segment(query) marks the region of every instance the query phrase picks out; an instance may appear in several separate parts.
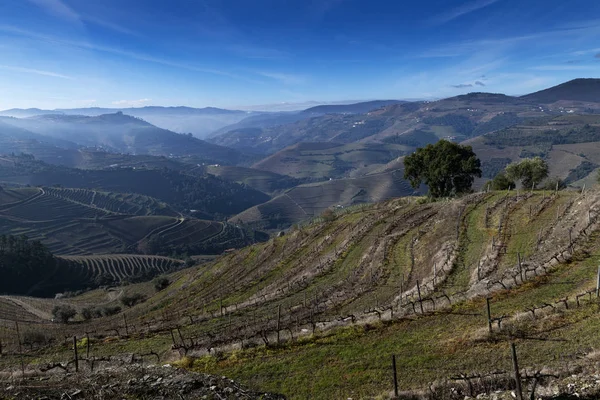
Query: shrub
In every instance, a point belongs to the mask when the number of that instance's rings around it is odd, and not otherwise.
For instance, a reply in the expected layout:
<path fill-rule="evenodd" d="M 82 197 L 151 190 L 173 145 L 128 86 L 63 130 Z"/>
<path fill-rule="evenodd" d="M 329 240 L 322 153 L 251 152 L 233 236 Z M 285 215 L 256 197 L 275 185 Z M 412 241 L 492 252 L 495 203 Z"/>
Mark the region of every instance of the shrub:
<path fill-rule="evenodd" d="M 153 283 L 156 290 L 158 292 L 163 290 L 169 286 L 171 282 L 170 281 L 167 277 L 163 276 L 159 276 L 153 280 Z"/>
<path fill-rule="evenodd" d="M 492 190 L 509 190 L 515 188 L 515 182 L 509 179 L 504 172 L 501 172 L 495 176 L 493 180 L 489 183 Z"/>
<path fill-rule="evenodd" d="M 549 178 L 545 183 L 543 189 L 546 190 L 556 190 L 558 184 L 558 190 L 561 190 L 566 188 L 566 186 L 565 181 L 564 181 L 558 177 L 554 176 L 556 177 Z"/>
<path fill-rule="evenodd" d="M 128 295 L 124 295 L 121 299 L 121 303 L 126 306 L 128 307 L 132 307 L 139 303 L 145 301 L 145 296 L 139 293 L 133 293 L 135 294 Z"/>
<path fill-rule="evenodd" d="M 120 311 L 121 313 L 121 307 L 117 306 L 105 306 L 107 307 L 103 307 L 101 310 L 102 315 L 106 316 L 110 316 L 118 314 Z"/>
<path fill-rule="evenodd" d="M 58 305 L 56 306 L 55 306 L 52 312 L 54 319 L 59 321 L 63 323 L 66 323 L 77 314 L 76 310 L 72 307 L 67 305 Z"/>
<path fill-rule="evenodd" d="M 94 316 L 94 309 L 90 307 L 87 307 L 81 310 L 81 314 L 84 320 L 87 320 L 85 321 L 92 319 Z"/>

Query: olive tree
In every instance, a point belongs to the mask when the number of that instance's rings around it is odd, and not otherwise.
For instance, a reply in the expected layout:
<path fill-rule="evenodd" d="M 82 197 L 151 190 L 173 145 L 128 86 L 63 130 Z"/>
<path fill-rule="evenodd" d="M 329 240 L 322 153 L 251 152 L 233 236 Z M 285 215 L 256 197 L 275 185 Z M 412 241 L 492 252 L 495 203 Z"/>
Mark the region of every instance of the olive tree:
<path fill-rule="evenodd" d="M 415 152 L 404 159 L 404 178 L 409 180 L 412 187 L 416 189 L 424 182 L 429 188 L 429 195 L 433 197 L 447 197 L 470 192 L 475 177 L 481 177 L 481 164 L 470 146 L 463 146 L 443 139 L 434 144 L 430 144 L 423 148 L 418 148 Z"/>
<path fill-rule="evenodd" d="M 542 181 L 548 177 L 549 171 L 548 165 L 544 160 L 539 157 L 529 158 L 508 165 L 505 170 L 506 177 L 512 181 L 521 181 L 522 186 L 525 188 L 535 188 Z"/>

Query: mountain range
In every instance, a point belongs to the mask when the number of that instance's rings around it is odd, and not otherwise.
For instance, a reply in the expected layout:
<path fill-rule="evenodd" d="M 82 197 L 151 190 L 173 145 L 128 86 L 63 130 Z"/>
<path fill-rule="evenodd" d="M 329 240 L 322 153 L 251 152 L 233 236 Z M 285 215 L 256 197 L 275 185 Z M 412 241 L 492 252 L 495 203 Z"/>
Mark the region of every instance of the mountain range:
<path fill-rule="evenodd" d="M 219 215 L 259 227 L 279 228 L 314 217 L 330 206 L 344 206 L 414 193 L 402 179 L 402 157 L 427 144 L 446 139 L 472 145 L 482 162 L 485 179 L 475 181 L 478 187 L 509 163 L 526 157 L 538 155 L 548 160 L 553 175 L 573 185 L 589 184 L 600 165 L 597 130 L 600 122 L 595 115 L 600 113 L 600 79 L 578 79 L 542 91 L 519 97 L 493 93 L 472 93 L 434 101 L 407 102 L 386 100 L 349 104 L 315 106 L 303 111 L 266 113 L 209 108 L 197 109 L 186 107 L 147 107 L 116 110 L 96 108 L 65 110 L 7 110 L 0 119 L 0 144 L 4 154 L 30 154 L 40 161 L 70 168 L 110 170 L 132 168 L 156 170 L 165 169 L 196 177 L 210 176 L 255 190 L 263 195 L 250 195 L 254 202 L 247 211 L 234 207 L 220 209 Z M 171 118 L 175 122 L 191 118 L 226 117 L 231 124 L 209 129 L 205 126 L 208 137 L 205 141 L 190 133 L 182 134 L 150 122 L 156 116 Z M 29 172 L 12 173 L 11 184 L 28 183 L 49 184 L 53 182 L 28 180 Z M 137 188 L 141 193 L 161 198 L 159 194 L 147 188 Z M 75 180 L 59 180 L 53 183 L 72 185 Z M 106 190 L 127 189 L 108 185 Z"/>

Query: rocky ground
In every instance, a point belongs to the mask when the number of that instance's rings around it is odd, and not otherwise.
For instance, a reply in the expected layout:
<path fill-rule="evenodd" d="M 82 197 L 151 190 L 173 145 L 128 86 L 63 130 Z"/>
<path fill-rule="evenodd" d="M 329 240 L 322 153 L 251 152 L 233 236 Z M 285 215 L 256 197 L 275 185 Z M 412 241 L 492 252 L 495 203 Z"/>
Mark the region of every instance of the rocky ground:
<path fill-rule="evenodd" d="M 3 382 L 0 387 L 0 399 L 71 400 L 77 399 L 136 400 L 148 400 L 235 399 L 263 399 L 267 400 L 284 399 L 281 395 L 251 391 L 228 378 L 188 372 L 182 369 L 172 367 L 168 366 L 134 367 L 127 367 L 109 368 L 92 374 L 76 373 L 50 375 L 39 377 L 30 377 L 23 381 Z"/>

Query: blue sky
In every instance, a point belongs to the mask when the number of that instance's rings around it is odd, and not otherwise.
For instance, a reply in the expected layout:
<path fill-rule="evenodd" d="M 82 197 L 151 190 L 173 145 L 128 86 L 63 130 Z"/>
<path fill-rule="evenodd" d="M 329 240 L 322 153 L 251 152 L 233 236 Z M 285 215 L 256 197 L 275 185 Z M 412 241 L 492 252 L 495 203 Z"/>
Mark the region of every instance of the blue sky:
<path fill-rule="evenodd" d="M 482 91 L 524 94 L 578 77 L 600 77 L 600 2 L 588 0 L 475 0 L 461 1 L 439 0 L 160 0 L 1 0 L 0 8 L 0 109 L 15 107 L 61 108 L 94 106 L 113 107 L 164 105 L 212 106 L 235 108 L 283 103 L 330 102 L 345 100 L 435 98 L 451 96 L 472 91 Z"/>

